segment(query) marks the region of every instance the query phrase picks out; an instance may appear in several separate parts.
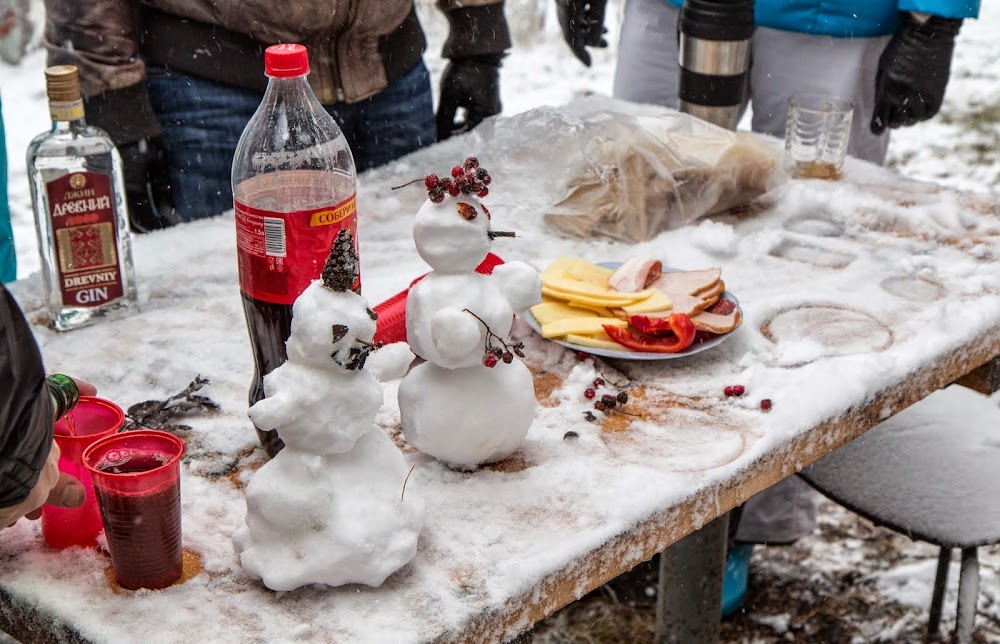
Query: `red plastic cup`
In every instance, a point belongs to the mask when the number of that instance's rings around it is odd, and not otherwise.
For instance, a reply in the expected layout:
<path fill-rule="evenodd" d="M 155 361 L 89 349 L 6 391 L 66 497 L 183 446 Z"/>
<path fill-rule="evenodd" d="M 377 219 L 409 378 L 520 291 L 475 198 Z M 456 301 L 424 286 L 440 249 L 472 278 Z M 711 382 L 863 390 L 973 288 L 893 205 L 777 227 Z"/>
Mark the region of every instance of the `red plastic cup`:
<path fill-rule="evenodd" d="M 117 432 L 124 423 L 124 412 L 115 403 L 97 397 L 81 396 L 79 402 L 69 413 L 57 420 L 54 426 L 55 440 L 60 449 L 59 470 L 75 477 L 85 486 L 87 497 L 82 507 L 71 509 L 48 505 L 42 506 L 41 525 L 43 538 L 50 546 L 61 549 L 73 546 L 96 547 L 97 538 L 103 527 L 91 477 L 83 464 L 82 456 L 85 449 L 101 438 Z"/>
<path fill-rule="evenodd" d="M 169 433 L 152 430 L 118 433 L 99 440 L 84 451 L 83 460 L 92 477 L 111 556 L 113 570 L 119 584 L 126 589 L 159 589 L 173 584 L 182 574 L 181 506 L 180 501 L 180 458 L 185 450 L 183 441 Z"/>

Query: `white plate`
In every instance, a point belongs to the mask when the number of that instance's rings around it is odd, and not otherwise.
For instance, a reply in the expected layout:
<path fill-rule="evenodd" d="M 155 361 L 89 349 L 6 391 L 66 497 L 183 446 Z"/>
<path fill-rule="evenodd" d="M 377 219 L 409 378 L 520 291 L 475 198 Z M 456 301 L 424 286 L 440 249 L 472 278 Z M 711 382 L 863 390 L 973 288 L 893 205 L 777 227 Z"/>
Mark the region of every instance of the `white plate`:
<path fill-rule="evenodd" d="M 549 340 L 567 348 L 597 356 L 616 359 L 637 360 L 662 360 L 679 358 L 689 356 L 712 348 L 724 342 L 734 332 L 729 332 L 691 345 L 685 351 L 677 353 L 661 353 L 634 351 L 618 351 L 580 345 L 559 340 Z M 535 331 L 541 335 L 541 326 L 528 310 L 520 317 Z M 742 309 L 737 299 L 728 291 L 724 291 L 719 298 L 732 301 L 740 312 L 742 318 Z M 620 266 L 622 262 L 605 262 L 598 265 L 613 269 Z M 663 267 L 663 272 L 677 272 L 684 269 Z"/>

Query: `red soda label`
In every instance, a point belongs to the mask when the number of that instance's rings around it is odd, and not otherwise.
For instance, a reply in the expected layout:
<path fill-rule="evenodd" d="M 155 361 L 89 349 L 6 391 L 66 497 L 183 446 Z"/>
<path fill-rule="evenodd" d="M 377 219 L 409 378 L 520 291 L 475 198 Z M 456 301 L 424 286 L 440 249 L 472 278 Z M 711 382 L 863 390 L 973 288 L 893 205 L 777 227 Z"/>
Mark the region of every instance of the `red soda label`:
<path fill-rule="evenodd" d="M 110 175 L 94 172 L 79 172 L 65 175 L 46 184 L 50 220 L 54 246 L 57 274 L 63 305 L 71 307 L 94 307 L 116 300 L 124 295 L 117 242 L 116 220 Z"/>
<path fill-rule="evenodd" d="M 251 298 L 275 304 L 291 305 L 312 281 L 319 278 L 334 241 L 341 230 L 347 228 L 354 238 L 357 253 L 357 228 L 356 195 L 352 196 L 333 206 L 290 212 L 276 212 L 254 208 L 234 200 L 240 287 L 244 294 Z M 354 286 L 355 291 L 360 291 L 360 279 Z"/>

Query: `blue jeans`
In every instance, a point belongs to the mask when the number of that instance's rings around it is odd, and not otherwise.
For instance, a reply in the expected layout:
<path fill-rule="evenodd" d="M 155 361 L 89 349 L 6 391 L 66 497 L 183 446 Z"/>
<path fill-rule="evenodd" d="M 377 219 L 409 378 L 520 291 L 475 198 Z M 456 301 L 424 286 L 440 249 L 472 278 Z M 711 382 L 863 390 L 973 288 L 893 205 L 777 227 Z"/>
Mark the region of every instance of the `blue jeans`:
<path fill-rule="evenodd" d="M 10 216 L 7 186 L 7 162 L 5 136 L 2 113 L 2 103 L 0 103 L 0 283 L 4 283 L 14 281 L 16 277 L 16 258 Z"/>
<path fill-rule="evenodd" d="M 231 170 L 236 147 L 243 130 L 262 100 L 263 94 L 151 66 L 147 71 L 147 84 L 152 104 L 163 131 L 162 140 L 170 175 L 172 197 L 180 219 L 187 221 L 216 215 L 232 207 Z M 423 62 L 378 94 L 355 104 L 339 103 L 325 108 L 339 124 L 350 146 L 359 172 L 379 166 L 436 142 L 430 75 Z"/>

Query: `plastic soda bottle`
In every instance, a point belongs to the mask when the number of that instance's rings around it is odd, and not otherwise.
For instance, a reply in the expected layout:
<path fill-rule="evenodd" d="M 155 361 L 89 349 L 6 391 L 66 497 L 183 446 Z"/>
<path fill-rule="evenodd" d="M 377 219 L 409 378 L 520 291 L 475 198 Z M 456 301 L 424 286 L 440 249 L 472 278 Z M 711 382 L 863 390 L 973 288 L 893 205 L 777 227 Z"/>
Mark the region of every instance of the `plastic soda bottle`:
<path fill-rule="evenodd" d="M 356 241 L 356 172 L 352 153 L 342 131 L 315 96 L 308 83 L 309 62 L 306 47 L 296 44 L 279 44 L 265 49 L 265 74 L 270 78 L 262 102 L 243 132 L 235 154 L 232 172 L 240 289 L 255 366 L 249 393 L 250 406 L 264 397 L 263 377 L 286 360 L 285 342 L 290 334 L 293 302 L 320 273 L 340 230 L 347 227 Z M 284 447 L 274 428 L 256 428 L 261 442 L 270 457 Z M 360 291 L 360 278 L 353 290 Z"/>

